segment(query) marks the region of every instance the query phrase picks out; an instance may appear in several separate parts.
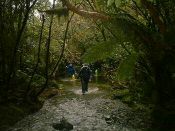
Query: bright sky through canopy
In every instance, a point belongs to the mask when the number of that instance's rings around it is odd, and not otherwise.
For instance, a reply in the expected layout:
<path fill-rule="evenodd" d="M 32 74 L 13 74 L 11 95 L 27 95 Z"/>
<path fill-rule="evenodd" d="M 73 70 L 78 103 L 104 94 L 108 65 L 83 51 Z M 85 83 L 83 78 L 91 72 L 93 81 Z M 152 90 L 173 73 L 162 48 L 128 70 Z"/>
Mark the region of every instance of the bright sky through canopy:
<path fill-rule="evenodd" d="M 53 4 L 53 0 L 48 0 L 52 3 L 50 4 Z"/>

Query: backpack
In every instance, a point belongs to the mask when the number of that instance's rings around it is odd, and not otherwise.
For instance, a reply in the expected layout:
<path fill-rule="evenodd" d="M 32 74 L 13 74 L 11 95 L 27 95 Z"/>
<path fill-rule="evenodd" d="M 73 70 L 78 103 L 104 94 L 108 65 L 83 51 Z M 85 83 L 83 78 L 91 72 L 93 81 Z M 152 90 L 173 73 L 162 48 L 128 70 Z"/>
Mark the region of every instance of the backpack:
<path fill-rule="evenodd" d="M 91 72 L 89 67 L 85 66 L 81 68 L 80 73 L 80 77 L 84 79 L 89 80 L 90 78 Z"/>

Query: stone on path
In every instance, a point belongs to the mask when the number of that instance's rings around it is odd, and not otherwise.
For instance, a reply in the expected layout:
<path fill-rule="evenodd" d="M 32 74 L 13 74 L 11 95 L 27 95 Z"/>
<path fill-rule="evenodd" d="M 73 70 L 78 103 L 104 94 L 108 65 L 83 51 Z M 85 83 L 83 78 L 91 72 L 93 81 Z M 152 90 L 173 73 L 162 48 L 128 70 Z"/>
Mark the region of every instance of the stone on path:
<path fill-rule="evenodd" d="M 54 129 L 55 128 L 56 130 L 69 131 L 73 129 L 73 125 L 71 124 L 63 117 L 60 121 L 59 123 L 56 123 L 52 125 Z"/>

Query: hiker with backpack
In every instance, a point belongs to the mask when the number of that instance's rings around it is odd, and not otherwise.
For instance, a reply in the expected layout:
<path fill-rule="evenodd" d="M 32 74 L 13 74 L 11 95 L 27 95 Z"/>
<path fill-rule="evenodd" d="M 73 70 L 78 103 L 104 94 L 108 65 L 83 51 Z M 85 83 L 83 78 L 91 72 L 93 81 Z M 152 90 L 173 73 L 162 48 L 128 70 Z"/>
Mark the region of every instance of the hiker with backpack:
<path fill-rule="evenodd" d="M 89 64 L 83 64 L 82 69 L 81 67 L 80 71 L 78 75 L 78 78 L 82 79 L 81 80 L 82 88 L 82 92 L 84 96 L 85 92 L 88 92 L 88 83 L 90 79 L 91 75 L 91 71 L 88 65 Z"/>

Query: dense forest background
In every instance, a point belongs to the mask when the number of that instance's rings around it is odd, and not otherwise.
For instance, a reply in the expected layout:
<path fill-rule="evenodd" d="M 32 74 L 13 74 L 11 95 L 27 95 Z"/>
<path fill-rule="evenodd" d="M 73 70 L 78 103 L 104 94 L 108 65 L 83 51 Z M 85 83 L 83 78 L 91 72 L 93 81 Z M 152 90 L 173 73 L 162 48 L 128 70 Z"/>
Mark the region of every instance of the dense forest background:
<path fill-rule="evenodd" d="M 114 90 L 114 96 L 118 98 L 118 94 L 128 94 L 122 99 L 127 103 L 136 106 L 136 104 L 146 109 L 152 117 L 154 122 L 153 126 L 159 127 L 163 130 L 166 129 L 173 130 L 175 125 L 175 39 L 174 35 L 175 31 L 175 0 L 80 0 L 53 0 L 53 2 L 46 0 L 1 0 L 0 3 L 0 92 L 0 104 L 6 106 L 1 109 L 3 111 L 10 107 L 17 111 L 19 107 L 24 107 L 27 105 L 27 111 L 30 112 L 38 109 L 42 105 L 39 98 L 43 91 L 49 87 L 49 85 L 54 85 L 59 88 L 55 80 L 65 76 L 65 66 L 69 63 L 75 64 L 78 71 L 83 62 L 90 63 L 93 71 L 98 70 L 103 77 L 109 82 Z M 8 103 L 16 103 L 14 105 Z"/>

